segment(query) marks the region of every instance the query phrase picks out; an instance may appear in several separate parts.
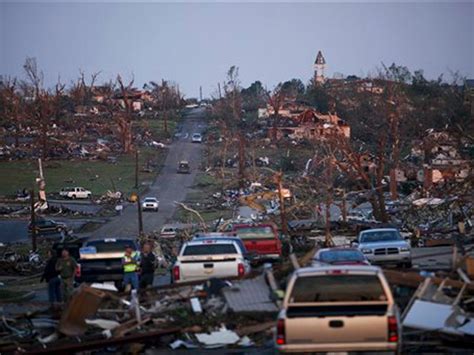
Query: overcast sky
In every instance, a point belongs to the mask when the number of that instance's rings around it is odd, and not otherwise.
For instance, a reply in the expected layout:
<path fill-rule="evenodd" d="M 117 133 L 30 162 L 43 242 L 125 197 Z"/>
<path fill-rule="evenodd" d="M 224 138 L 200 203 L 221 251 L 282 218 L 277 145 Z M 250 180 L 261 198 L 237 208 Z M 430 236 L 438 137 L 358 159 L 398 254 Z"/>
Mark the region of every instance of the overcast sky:
<path fill-rule="evenodd" d="M 7 2 L 0 0 L 0 74 L 22 76 L 22 66 L 26 56 L 35 57 L 44 72 L 46 85 L 54 84 L 59 74 L 65 83 L 78 76 L 79 68 L 88 73 L 102 71 L 100 79 L 107 80 L 120 73 L 127 78 L 134 76 L 136 85 L 140 87 L 146 82 L 163 78 L 176 81 L 188 97 L 197 96 L 201 84 L 205 96 L 216 91 L 217 81 L 223 81 L 227 70 L 232 65 L 239 66 L 242 85 L 247 86 L 255 80 L 260 80 L 271 89 L 278 82 L 298 77 L 306 84 L 313 73 L 313 63 L 318 50 L 322 50 L 327 62 L 327 71 L 330 77 L 336 72 L 346 74 L 365 75 L 376 70 L 380 63 L 406 65 L 412 70 L 422 68 L 427 76 L 433 78 L 444 72 L 448 78 L 450 71 L 458 71 L 463 75 L 474 78 L 474 3 L 338 3 L 259 4 L 200 3 L 41 3 Z"/>

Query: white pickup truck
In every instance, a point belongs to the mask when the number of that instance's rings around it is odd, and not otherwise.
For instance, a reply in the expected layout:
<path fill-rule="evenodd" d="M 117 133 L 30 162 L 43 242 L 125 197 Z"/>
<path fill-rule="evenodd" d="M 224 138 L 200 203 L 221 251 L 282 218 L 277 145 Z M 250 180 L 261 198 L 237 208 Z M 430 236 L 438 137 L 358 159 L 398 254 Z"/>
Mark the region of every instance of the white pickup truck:
<path fill-rule="evenodd" d="M 296 271 L 289 281 L 282 308 L 278 317 L 275 338 L 275 346 L 281 352 L 359 352 L 380 351 L 396 353 L 400 348 L 400 329 L 399 313 L 388 284 L 380 268 L 371 266 L 359 266 L 347 265 L 303 268 Z"/>
<path fill-rule="evenodd" d="M 61 197 L 73 199 L 90 199 L 92 194 L 91 191 L 87 190 L 82 187 L 65 187 L 58 193 Z"/>
<path fill-rule="evenodd" d="M 183 245 L 172 270 L 172 274 L 173 282 L 178 283 L 202 280 L 206 280 L 212 278 L 219 278 L 242 277 L 250 271 L 250 266 L 236 242 L 229 240 L 193 240 Z"/>

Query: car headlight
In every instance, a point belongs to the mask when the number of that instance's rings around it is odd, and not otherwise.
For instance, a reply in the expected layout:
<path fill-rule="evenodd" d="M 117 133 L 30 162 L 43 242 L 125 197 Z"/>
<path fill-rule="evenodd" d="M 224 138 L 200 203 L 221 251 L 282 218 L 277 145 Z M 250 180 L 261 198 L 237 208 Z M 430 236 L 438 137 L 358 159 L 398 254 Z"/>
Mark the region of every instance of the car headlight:
<path fill-rule="evenodd" d="M 372 252 L 372 250 L 370 249 L 363 249 L 365 248 L 361 249 L 362 253 L 367 254 L 373 253 Z"/>
<path fill-rule="evenodd" d="M 402 252 L 409 252 L 410 250 L 410 248 L 408 247 L 401 247 L 400 250 Z"/>

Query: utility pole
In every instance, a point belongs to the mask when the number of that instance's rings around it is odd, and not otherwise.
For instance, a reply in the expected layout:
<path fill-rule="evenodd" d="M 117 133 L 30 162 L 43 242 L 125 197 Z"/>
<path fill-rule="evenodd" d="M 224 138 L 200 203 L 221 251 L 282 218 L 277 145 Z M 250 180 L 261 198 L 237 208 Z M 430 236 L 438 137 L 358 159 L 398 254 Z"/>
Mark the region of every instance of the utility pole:
<path fill-rule="evenodd" d="M 138 149 L 136 149 L 135 154 L 135 189 L 138 189 L 139 185 L 139 162 L 138 164 L 139 158 L 139 153 Z"/>
<path fill-rule="evenodd" d="M 218 84 L 218 89 L 219 99 L 222 99 L 221 86 L 219 82 Z"/>
<path fill-rule="evenodd" d="M 282 189 L 283 189 L 282 184 L 282 172 L 280 171 L 276 176 L 276 182 L 278 187 L 278 191 L 280 207 L 281 228 L 283 233 L 285 236 L 289 236 L 287 223 L 286 214 L 285 203 L 283 194 Z"/>
<path fill-rule="evenodd" d="M 31 221 L 30 221 L 32 236 L 32 249 L 34 253 L 37 249 L 37 237 L 35 209 L 34 203 L 35 205 L 34 196 L 34 186 L 33 188 L 30 192 L 31 212 Z"/>
<path fill-rule="evenodd" d="M 202 87 L 201 85 L 199 89 L 200 93 L 200 102 L 202 102 Z"/>
<path fill-rule="evenodd" d="M 143 223 L 142 214 L 141 201 L 139 195 L 137 195 L 137 199 L 138 217 L 138 230 L 139 236 L 142 236 L 143 234 Z"/>

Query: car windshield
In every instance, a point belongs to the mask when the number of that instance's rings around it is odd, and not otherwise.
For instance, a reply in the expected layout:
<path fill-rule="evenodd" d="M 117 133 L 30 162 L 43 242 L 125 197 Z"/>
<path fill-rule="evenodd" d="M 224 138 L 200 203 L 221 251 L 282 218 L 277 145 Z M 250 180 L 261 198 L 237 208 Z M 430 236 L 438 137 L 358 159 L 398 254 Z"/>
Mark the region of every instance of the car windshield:
<path fill-rule="evenodd" d="M 290 299 L 289 303 L 337 302 L 372 301 L 386 301 L 387 297 L 379 278 L 375 275 L 338 275 L 326 275 L 299 277 L 295 282 Z"/>
<path fill-rule="evenodd" d="M 328 251 L 324 251 L 319 254 L 319 260 L 328 263 L 334 263 L 346 261 L 351 261 L 360 262 L 364 261 L 364 256 L 359 251 L 355 250 L 330 250 Z"/>
<path fill-rule="evenodd" d="M 361 236 L 360 242 L 363 243 L 380 242 L 384 242 L 401 240 L 401 238 L 398 232 L 399 231 L 371 231 L 369 232 L 364 232 Z"/>
<path fill-rule="evenodd" d="M 199 134 L 194 134 L 193 137 L 195 138 L 199 138 L 202 136 Z"/>
<path fill-rule="evenodd" d="M 96 248 L 97 253 L 118 252 L 125 252 L 125 247 L 128 245 L 132 246 L 133 249 L 135 249 L 134 245 L 128 240 L 119 240 L 106 242 L 106 241 L 101 240 L 99 241 L 91 241 L 87 243 L 87 247 L 92 247 L 91 246 Z"/>
<path fill-rule="evenodd" d="M 275 237 L 273 230 L 270 226 L 267 226 L 263 227 L 240 227 L 236 229 L 236 233 L 242 240 L 259 239 L 274 239 Z"/>
<path fill-rule="evenodd" d="M 144 202 L 156 202 L 156 199 L 154 198 L 145 198 Z"/>
<path fill-rule="evenodd" d="M 183 252 L 183 256 L 194 256 L 209 255 L 232 254 L 236 254 L 238 253 L 234 245 L 235 244 L 203 244 L 201 245 L 188 245 Z"/>

